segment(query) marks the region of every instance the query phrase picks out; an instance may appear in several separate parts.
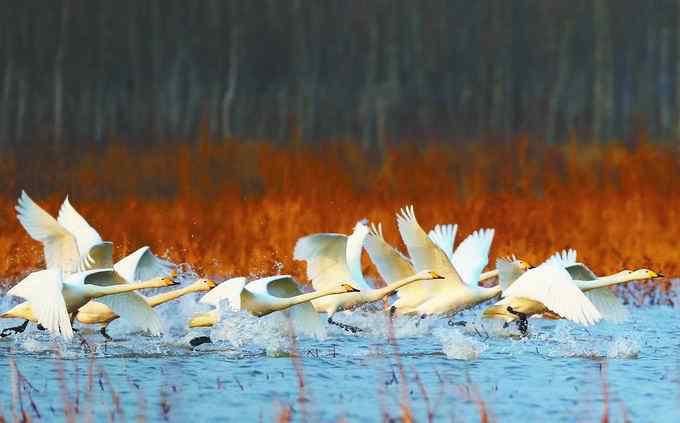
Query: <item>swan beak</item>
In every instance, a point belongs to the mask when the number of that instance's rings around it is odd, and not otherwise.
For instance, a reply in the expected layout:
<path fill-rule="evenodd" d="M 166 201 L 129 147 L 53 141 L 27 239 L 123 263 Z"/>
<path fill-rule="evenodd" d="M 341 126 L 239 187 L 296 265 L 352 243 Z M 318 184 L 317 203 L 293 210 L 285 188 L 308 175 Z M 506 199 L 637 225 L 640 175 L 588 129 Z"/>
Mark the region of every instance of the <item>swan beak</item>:
<path fill-rule="evenodd" d="M 663 278 L 666 276 L 662 273 L 658 272 L 650 271 L 652 279 L 653 278 Z"/>
<path fill-rule="evenodd" d="M 217 286 L 216 282 L 212 280 L 208 279 L 207 282 L 207 286 L 208 284 L 209 289 L 212 289 Z"/>

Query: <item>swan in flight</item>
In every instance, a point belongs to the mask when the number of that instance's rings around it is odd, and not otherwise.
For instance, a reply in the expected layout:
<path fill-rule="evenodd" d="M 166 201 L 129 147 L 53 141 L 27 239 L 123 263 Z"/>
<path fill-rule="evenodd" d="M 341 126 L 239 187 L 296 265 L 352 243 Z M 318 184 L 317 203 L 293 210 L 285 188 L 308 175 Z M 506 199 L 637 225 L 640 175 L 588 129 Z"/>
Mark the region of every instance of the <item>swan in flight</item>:
<path fill-rule="evenodd" d="M 428 242 L 424 244 L 433 254 L 441 254 L 437 250 L 443 252 L 462 280 L 472 287 L 477 286 L 477 282 L 485 279 L 480 275 L 488 260 L 488 254 L 494 233 L 493 229 L 484 229 L 473 232 L 458 247 L 454 254 L 453 249 L 453 240 L 455 236 L 456 225 L 437 225 L 428 235 L 432 243 Z M 386 242 L 383 236 L 381 225 L 371 225 L 371 230 L 366 240 L 365 248 L 382 277 L 388 282 L 407 277 L 415 272 L 414 264 L 395 248 Z M 448 292 L 447 288 L 438 281 L 421 281 L 401 288 L 397 291 L 399 298 L 390 309 L 394 312 L 405 313 L 416 313 L 415 308 L 443 292 Z M 450 266 L 442 259 L 440 273 L 450 271 Z M 526 268 L 530 267 L 525 261 L 517 260 L 519 265 Z M 407 212 L 412 214 L 412 208 Z M 449 235 L 442 235 L 443 231 Z M 456 295 L 452 290 L 451 295 Z"/>
<path fill-rule="evenodd" d="M 156 278 L 140 283 L 123 283 L 117 281 L 118 275 L 111 269 L 97 269 L 71 274 L 65 277 L 59 269 L 45 269 L 30 274 L 7 292 L 7 295 L 21 297 L 28 301 L 34 319 L 53 335 L 60 335 L 67 339 L 71 339 L 73 335 L 71 322 L 77 311 L 89 301 L 97 297 L 117 314 L 126 316 L 134 323 L 141 323 L 154 334 L 161 334 L 160 321 L 154 312 L 151 321 L 141 322 L 141 320 L 150 318 L 143 312 L 148 306 L 144 300 L 139 297 L 133 297 L 115 294 L 127 293 L 138 289 L 155 288 L 178 285 L 172 278 Z M 13 316 L 11 310 L 1 315 L 6 318 L 17 317 L 24 318 L 28 316 Z M 30 320 L 26 319 L 21 330 L 14 333 L 23 331 Z M 145 307 L 140 307 L 137 301 L 143 302 Z M 4 330 L 1 336 L 7 336 Z"/>
<path fill-rule="evenodd" d="M 499 268 L 503 299 L 492 306 L 485 309 L 483 313 L 484 318 L 504 319 L 506 323 L 516 321 L 521 334 L 526 335 L 528 327 L 527 318 L 533 315 L 549 312 L 583 325 L 591 325 L 602 319 L 601 314 L 593 304 L 575 284 L 570 274 L 563 266 L 549 262 L 544 263 L 537 267 L 524 271 L 507 259 L 497 259 L 497 268 Z"/>
<path fill-rule="evenodd" d="M 618 284 L 634 281 L 653 279 L 663 277 L 664 275 L 648 269 L 639 269 L 635 271 L 625 270 L 607 276 L 599 277 L 588 267 L 582 263 L 577 262 L 575 249 L 571 249 L 557 252 L 546 261 L 564 267 L 572 277 L 573 283 L 581 289 L 602 315 L 603 319 L 617 323 L 629 319 L 629 311 L 608 287 Z"/>
<path fill-rule="evenodd" d="M 364 242 L 370 230 L 364 221 L 360 221 L 355 226 L 352 234 L 348 236 L 343 234 L 327 233 L 312 234 L 301 238 L 297 241 L 294 251 L 294 259 L 307 262 L 307 275 L 316 291 L 326 289 L 338 280 L 344 280 L 358 288 L 359 292 L 321 298 L 311 302 L 318 313 L 328 313 L 328 323 L 336 325 L 348 331 L 357 332 L 359 328 L 338 322 L 333 319 L 334 314 L 341 310 L 347 310 L 360 305 L 378 301 L 409 284 L 423 280 L 440 279 L 444 278 L 436 272 L 424 269 L 417 273 L 412 272 L 399 277 L 383 288 L 371 288 L 364 278 L 361 266 L 361 258 Z"/>
<path fill-rule="evenodd" d="M 415 283 L 398 290 L 399 299 L 392 305 L 391 311 L 401 314 L 415 313 L 422 316 L 429 315 L 454 313 L 491 299 L 500 293 L 500 286 L 488 288 L 478 286 L 479 277 L 488 260 L 488 251 L 493 235 L 493 230 L 477 231 L 463 241 L 454 254 L 442 249 L 422 228 L 417 221 L 413 207 L 409 206 L 401 210 L 397 215 L 397 221 L 400 233 L 412 260 L 410 261 L 383 240 L 381 227 L 374 228 L 366 243 L 366 248 L 379 271 L 388 280 L 395 277 L 403 277 L 415 271 L 431 269 L 445 278 L 441 281 L 432 281 Z M 460 272 L 451 259 L 459 261 Z"/>
<path fill-rule="evenodd" d="M 98 301 L 90 301 L 78 309 L 75 319 L 84 324 L 98 324 L 102 325 L 99 332 L 108 340 L 112 340 L 106 331 L 108 325 L 119 317 L 110 307 L 103 303 Z M 172 301 L 185 295 L 197 292 L 206 292 L 215 287 L 217 285 L 212 280 L 206 279 L 198 279 L 197 281 L 185 287 L 155 295 L 151 297 L 146 297 L 142 296 L 149 306 L 153 308 L 159 305 Z M 32 310 L 31 303 L 27 301 L 18 305 L 4 313 L 0 314 L 0 318 L 18 318 L 33 322 L 38 321 Z M 6 334 L 15 328 L 9 328 L 2 332 Z"/>
<path fill-rule="evenodd" d="M 74 208 L 67 197 L 62 203 L 57 220 L 35 203 L 23 190 L 16 206 L 17 218 L 30 236 L 43 244 L 45 261 L 47 269 L 58 269 L 64 277 L 86 270 L 99 269 L 111 271 L 102 275 L 112 275 L 111 283 L 122 284 L 142 281 L 141 276 L 144 280 L 168 275 L 171 266 L 153 255 L 147 247 L 143 247 L 117 263 L 112 264 L 112 243 L 103 241 L 101 237 Z M 138 293 L 127 290 L 115 297 L 109 298 L 107 302 L 123 302 L 128 305 L 121 309 L 125 314 L 116 313 L 125 318 L 130 317 L 139 328 L 150 332 L 155 335 L 159 334 L 160 322 L 155 313 Z M 5 329 L 5 333 L 12 332 L 17 333 L 25 330 L 28 320 L 23 325 Z"/>
<path fill-rule="evenodd" d="M 215 325 L 219 319 L 221 301 L 227 300 L 232 311 L 246 311 L 255 316 L 261 317 L 277 311 L 281 311 L 291 308 L 293 322 L 300 326 L 305 333 L 318 333 L 320 326 L 319 318 L 310 301 L 323 297 L 340 295 L 359 291 L 347 283 L 338 284 L 331 288 L 308 293 L 304 293 L 295 280 L 290 275 L 278 275 L 259 279 L 247 283 L 244 277 L 233 278 L 221 283 L 201 298 L 200 303 L 212 305 L 215 309 L 205 313 L 200 313 L 193 316 L 189 323 L 189 328 L 210 327 Z M 190 344 L 194 347 L 207 342 L 211 342 L 209 337 L 202 336 L 191 340 Z"/>

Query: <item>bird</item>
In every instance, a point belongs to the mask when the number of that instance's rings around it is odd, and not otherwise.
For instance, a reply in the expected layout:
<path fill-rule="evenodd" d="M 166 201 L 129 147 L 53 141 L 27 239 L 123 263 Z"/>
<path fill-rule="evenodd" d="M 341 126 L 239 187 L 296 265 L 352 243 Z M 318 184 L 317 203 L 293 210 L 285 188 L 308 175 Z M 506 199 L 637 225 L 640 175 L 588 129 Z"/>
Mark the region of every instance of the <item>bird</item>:
<path fill-rule="evenodd" d="M 629 318 L 628 310 L 608 287 L 614 285 L 632 281 L 653 279 L 664 277 L 664 275 L 649 269 L 625 270 L 607 276 L 599 277 L 586 265 L 576 261 L 577 254 L 575 249 L 568 249 L 554 254 L 546 261 L 563 267 L 569 272 L 575 285 L 579 287 L 600 312 L 604 320 L 619 323 Z"/>
<path fill-rule="evenodd" d="M 466 239 L 459 257 L 464 258 L 462 268 L 466 267 L 464 271 L 471 283 L 466 283 L 459 272 L 451 261 L 449 254 L 441 248 L 429 237 L 418 223 L 412 206 L 406 206 L 397 215 L 397 221 L 400 233 L 411 258 L 410 262 L 395 249 L 385 243 L 380 230 L 374 231 L 367 244 L 367 249 L 380 274 L 397 271 L 400 277 L 410 272 L 431 269 L 444 277 L 442 281 L 432 281 L 410 285 L 399 290 L 399 299 L 391 306 L 391 311 L 398 314 L 417 314 L 422 317 L 441 314 L 452 314 L 493 298 L 500 293 L 500 287 L 485 288 L 477 285 L 480 274 L 488 259 L 474 250 L 487 250 L 494 231 L 481 231 Z"/>
<path fill-rule="evenodd" d="M 294 259 L 307 262 L 307 275 L 315 289 L 319 290 L 326 289 L 338 280 L 346 280 L 352 285 L 359 289 L 359 292 L 322 298 L 312 301 L 314 308 L 320 313 L 327 313 L 329 324 L 335 325 L 352 332 L 361 331 L 359 328 L 336 321 L 332 318 L 339 310 L 347 310 L 360 305 L 378 301 L 407 285 L 421 280 L 442 279 L 442 275 L 425 268 L 421 272 L 408 274 L 382 288 L 372 288 L 364 278 L 361 267 L 361 257 L 364 242 L 369 230 L 364 220 L 357 222 L 351 235 L 331 233 L 317 233 L 300 238 L 297 242 L 294 251 Z"/>
<path fill-rule="evenodd" d="M 92 300 L 78 309 L 75 319 L 84 324 L 98 324 L 103 325 L 98 332 L 108 340 L 112 340 L 106 331 L 108 325 L 119 317 L 110 307 L 101 302 Z M 148 297 L 142 296 L 147 303 L 152 308 L 194 292 L 204 292 L 208 291 L 216 286 L 215 282 L 209 279 L 199 279 L 192 284 L 182 288 Z M 26 301 L 16 306 L 4 313 L 0 314 L 0 318 L 19 318 L 36 323 L 38 319 L 34 316 L 30 301 Z M 12 328 L 6 328 L 4 334 L 10 334 Z"/>
<path fill-rule="evenodd" d="M 189 323 L 189 328 L 211 327 L 216 324 L 219 319 L 220 301 L 227 300 L 231 309 L 235 311 L 245 311 L 257 317 L 261 317 L 275 312 L 293 308 L 293 320 L 302 325 L 307 332 L 318 332 L 319 318 L 310 301 L 316 299 L 328 296 L 340 295 L 359 291 L 351 285 L 343 282 L 331 288 L 308 293 L 304 293 L 295 280 L 290 275 L 277 275 L 255 280 L 248 283 L 245 277 L 236 277 L 221 283 L 215 288 L 203 296 L 199 302 L 211 305 L 216 308 L 206 313 L 200 313 L 193 316 Z M 209 337 L 198 337 L 191 340 L 190 344 L 194 347 L 211 341 Z"/>
<path fill-rule="evenodd" d="M 435 254 L 437 249 L 445 254 L 448 260 L 464 282 L 473 287 L 482 279 L 480 275 L 487 263 L 489 250 L 494 233 L 493 229 L 482 229 L 474 232 L 465 239 L 453 253 L 453 241 L 456 225 L 437 225 L 428 235 L 432 243 L 426 243 L 428 249 Z M 371 229 L 365 243 L 365 247 L 372 261 L 380 274 L 387 282 L 406 277 L 416 271 L 411 260 L 385 241 L 382 230 L 382 225 L 371 224 Z M 446 285 L 440 285 L 441 281 L 422 281 L 400 288 L 397 292 L 399 298 L 391 307 L 392 312 L 407 313 L 414 313 L 417 306 L 433 298 L 436 293 L 445 290 Z M 519 260 L 521 266 L 529 267 L 529 263 Z M 450 271 L 450 266 L 446 265 L 439 271 Z M 443 231 L 450 235 L 442 235 Z"/>
<path fill-rule="evenodd" d="M 528 331 L 528 317 L 548 311 L 567 319 L 583 325 L 591 325 L 601 320 L 602 316 L 595 306 L 573 282 L 571 276 L 564 267 L 554 263 L 546 262 L 534 268 L 524 271 L 513 264 L 510 260 L 499 259 L 496 264 L 500 271 L 500 278 L 502 289 L 502 300 L 484 310 L 483 317 L 488 318 L 502 319 L 507 323 L 517 320 L 517 325 L 522 335 L 526 335 Z"/>
<path fill-rule="evenodd" d="M 148 305 L 141 297 L 114 295 L 147 288 L 157 288 L 178 285 L 173 279 L 168 277 L 156 278 L 144 282 L 129 284 L 116 281 L 119 276 L 111 269 L 96 269 L 71 274 L 65 277 L 59 269 L 52 268 L 33 272 L 8 291 L 6 295 L 24 298 L 30 303 L 31 316 L 15 313 L 14 309 L 4 313 L 0 317 L 7 318 L 26 318 L 21 331 L 11 327 L 2 331 L 2 337 L 9 335 L 8 329 L 14 329 L 14 334 L 23 331 L 30 319 L 36 321 L 53 335 L 60 335 L 67 340 L 73 338 L 72 321 L 79 309 L 92 299 L 98 298 L 118 315 L 124 315 L 134 323 L 149 317 L 143 312 Z M 153 333 L 160 334 L 160 322 L 157 317 L 154 321 L 144 323 Z M 139 301 L 143 302 L 144 307 L 140 307 Z"/>
<path fill-rule="evenodd" d="M 30 236 L 43 244 L 46 269 L 58 269 L 65 276 L 91 269 L 111 270 L 102 275 L 112 275 L 111 283 L 123 283 L 141 281 L 138 277 L 143 276 L 147 279 L 168 275 L 171 265 L 155 257 L 147 247 L 142 247 L 129 256 L 114 264 L 112 258 L 112 243 L 103 241 L 100 235 L 74 208 L 67 197 L 61 205 L 58 218 L 54 218 L 31 199 L 23 190 L 16 204 L 17 218 Z M 129 305 L 121 311 L 136 314 L 135 322 L 140 328 L 156 335 L 160 334 L 160 320 L 153 310 L 138 293 L 130 291 L 119 294 L 121 302 L 125 296 L 124 302 Z M 5 333 L 21 331 L 26 327 L 27 321 L 22 325 L 12 328 L 7 328 Z M 123 318 L 129 317 L 122 313 Z"/>

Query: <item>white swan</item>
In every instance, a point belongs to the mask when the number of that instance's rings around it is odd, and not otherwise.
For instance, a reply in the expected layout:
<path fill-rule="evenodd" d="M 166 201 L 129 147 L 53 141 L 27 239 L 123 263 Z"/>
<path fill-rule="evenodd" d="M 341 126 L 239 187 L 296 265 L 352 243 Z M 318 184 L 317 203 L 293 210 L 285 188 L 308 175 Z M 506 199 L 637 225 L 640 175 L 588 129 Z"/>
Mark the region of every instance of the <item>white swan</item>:
<path fill-rule="evenodd" d="M 483 317 L 501 319 L 509 322 L 517 320 L 520 331 L 526 335 L 528 326 L 527 317 L 549 311 L 569 320 L 585 325 L 591 325 L 602 319 L 601 314 L 579 288 L 574 284 L 570 275 L 562 266 L 552 263 L 544 263 L 538 267 L 528 270 L 515 279 L 515 275 L 521 270 L 515 268 L 515 273 L 510 280 L 506 280 L 501 268 L 501 283 L 503 287 L 502 300 L 484 310 Z M 511 266 L 511 261 L 505 261 Z"/>
<path fill-rule="evenodd" d="M 112 261 L 112 243 L 102 241 L 101 237 L 73 207 L 67 196 L 60 209 L 58 219 L 54 218 L 34 202 L 23 190 L 16 206 L 17 217 L 30 236 L 43 244 L 46 267 L 50 269 L 58 269 L 66 276 L 87 269 L 109 269 L 112 276 L 110 283 L 122 284 L 133 281 L 141 281 L 140 276 L 148 279 L 167 275 L 170 268 L 168 264 L 153 256 L 147 247 L 143 247 L 114 265 Z M 158 336 L 160 329 L 160 322 L 154 311 L 139 294 L 131 291 L 125 292 L 105 301 L 121 303 L 118 307 L 124 314 L 117 313 L 143 330 Z M 15 332 L 24 330 L 26 322 L 21 326 L 6 329 Z"/>
<path fill-rule="evenodd" d="M 314 308 L 319 312 L 328 313 L 328 322 L 350 331 L 355 332 L 360 329 L 333 320 L 333 316 L 337 311 L 350 309 L 356 306 L 381 300 L 386 296 L 407 285 L 421 280 L 436 279 L 442 279 L 440 275 L 427 269 L 415 274 L 412 272 L 384 287 L 375 289 L 368 285 L 363 275 L 361 267 L 361 256 L 364 242 L 369 230 L 364 222 L 360 221 L 355 226 L 353 233 L 349 236 L 343 234 L 321 233 L 302 237 L 297 241 L 294 251 L 294 259 L 306 261 L 307 265 L 307 276 L 312 282 L 313 287 L 318 290 L 326 289 L 339 280 L 347 281 L 360 290 L 359 292 L 322 298 L 312 301 Z"/>
<path fill-rule="evenodd" d="M 243 310 L 258 317 L 264 316 L 274 312 L 291 309 L 291 317 L 294 323 L 304 332 L 308 334 L 318 334 L 321 328 L 318 314 L 310 303 L 312 300 L 328 296 L 334 296 L 359 291 L 349 284 L 343 283 L 332 288 L 308 293 L 304 293 L 292 277 L 287 275 L 279 275 L 258 279 L 248 283 L 244 277 L 233 278 L 223 282 L 201 298 L 200 303 L 212 305 L 215 309 L 205 313 L 199 313 L 193 316 L 189 323 L 189 328 L 211 327 L 217 323 L 220 313 L 220 303 L 226 299 L 230 308 L 235 311 Z M 209 337 L 196 337 L 189 342 L 195 347 L 203 343 L 211 342 Z"/>
<path fill-rule="evenodd" d="M 480 274 L 488 260 L 488 251 L 493 235 L 493 230 L 485 230 L 476 232 L 467 238 L 455 253 L 451 254 L 452 259 L 460 261 L 459 266 L 470 282 L 466 283 L 446 252 L 435 243 L 425 232 L 418 223 L 412 206 L 402 209 L 397 218 L 400 233 L 411 258 L 411 262 L 395 249 L 384 241 L 380 226 L 374 228 L 366 243 L 367 251 L 381 274 L 387 278 L 404 276 L 415 271 L 431 269 L 445 278 L 440 281 L 424 281 L 401 288 L 398 292 L 399 298 L 392 306 L 393 311 L 400 314 L 413 313 L 424 315 L 454 313 L 492 298 L 500 292 L 500 287 L 486 288 L 477 285 Z"/>
<path fill-rule="evenodd" d="M 633 281 L 655 279 L 664 275 L 648 269 L 639 269 L 635 271 L 625 270 L 608 276 L 598 277 L 592 270 L 582 263 L 576 261 L 577 252 L 573 249 L 557 252 L 546 261 L 564 267 L 572 277 L 573 283 L 581 289 L 602 315 L 603 319 L 617 323 L 629 319 L 629 311 L 608 287 L 614 285 Z"/>
<path fill-rule="evenodd" d="M 119 294 L 147 288 L 159 288 L 178 284 L 170 278 L 156 278 L 145 282 L 130 284 L 116 282 L 117 274 L 112 270 L 105 270 L 97 269 L 71 274 L 64 279 L 61 271 L 57 269 L 47 269 L 32 273 L 8 291 L 7 295 L 20 297 L 26 299 L 30 303 L 32 313 L 37 321 L 53 335 L 61 335 L 67 339 L 72 338 L 73 334 L 71 323 L 71 315 L 75 318 L 75 313 L 90 300 L 97 298 L 111 308 L 116 314 L 128 316 L 135 322 L 149 317 L 137 311 L 146 309 L 136 304 L 137 298 L 148 307 L 145 301 L 137 296 L 132 302 L 129 297 L 113 294 Z M 155 320 L 144 323 L 153 333 L 159 334 L 161 329 L 158 317 L 154 314 Z M 5 312 L 2 317 L 12 317 L 9 312 Z M 27 319 L 23 327 L 28 323 Z"/>
<path fill-rule="evenodd" d="M 99 332 L 107 339 L 111 339 L 106 330 L 107 326 L 119 317 L 110 307 L 101 302 L 93 300 L 78 309 L 75 319 L 84 324 L 98 324 L 102 325 Z M 166 292 L 150 297 L 146 297 L 142 296 L 149 306 L 153 308 L 186 295 L 197 292 L 206 292 L 215 287 L 216 285 L 212 280 L 206 279 L 199 279 L 190 285 L 174 290 Z M 26 301 L 16 306 L 4 313 L 0 314 L 0 318 L 13 318 L 22 319 L 33 322 L 38 321 L 33 312 L 30 302 Z M 5 330 L 6 334 L 10 330 Z"/>

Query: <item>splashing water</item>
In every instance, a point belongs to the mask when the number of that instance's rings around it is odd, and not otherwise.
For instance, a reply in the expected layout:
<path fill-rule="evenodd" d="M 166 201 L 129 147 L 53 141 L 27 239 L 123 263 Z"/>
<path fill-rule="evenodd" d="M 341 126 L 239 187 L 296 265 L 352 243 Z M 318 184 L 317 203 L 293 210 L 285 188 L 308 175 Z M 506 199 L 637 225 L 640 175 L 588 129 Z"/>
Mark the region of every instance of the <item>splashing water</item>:
<path fill-rule="evenodd" d="M 483 342 L 464 335 L 460 329 L 456 328 L 437 328 L 432 332 L 442 345 L 442 350 L 449 359 L 462 360 L 477 360 L 483 352 L 487 349 L 487 345 Z"/>

